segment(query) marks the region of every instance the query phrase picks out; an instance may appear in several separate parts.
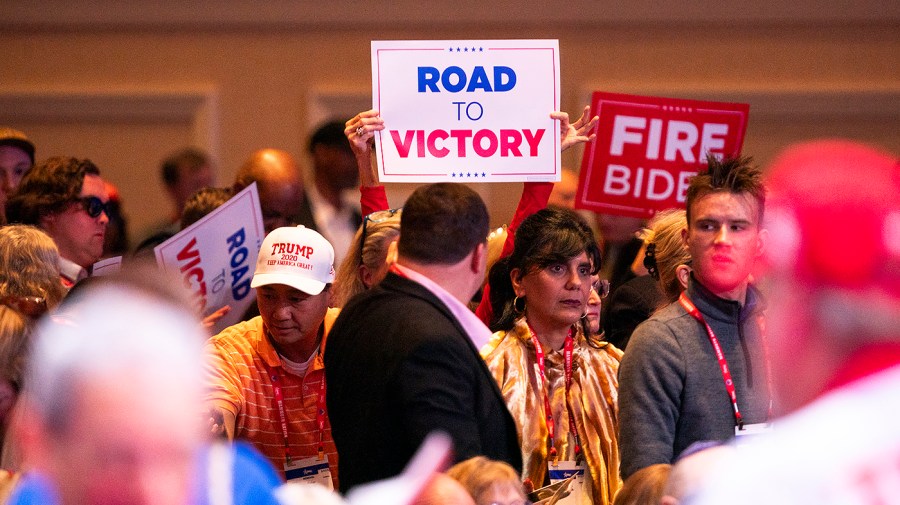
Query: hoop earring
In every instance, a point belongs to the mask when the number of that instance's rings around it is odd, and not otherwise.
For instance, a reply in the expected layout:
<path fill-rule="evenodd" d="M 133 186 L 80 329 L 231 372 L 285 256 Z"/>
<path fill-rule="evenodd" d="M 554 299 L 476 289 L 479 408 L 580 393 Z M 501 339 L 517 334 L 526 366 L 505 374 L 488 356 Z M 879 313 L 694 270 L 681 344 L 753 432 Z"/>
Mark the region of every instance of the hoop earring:
<path fill-rule="evenodd" d="M 516 296 L 513 301 L 513 309 L 516 314 L 519 315 L 523 314 L 525 310 L 525 304 L 526 302 L 525 297 L 519 298 L 521 297 Z M 521 308 L 519 308 L 519 302 L 521 299 Z"/>

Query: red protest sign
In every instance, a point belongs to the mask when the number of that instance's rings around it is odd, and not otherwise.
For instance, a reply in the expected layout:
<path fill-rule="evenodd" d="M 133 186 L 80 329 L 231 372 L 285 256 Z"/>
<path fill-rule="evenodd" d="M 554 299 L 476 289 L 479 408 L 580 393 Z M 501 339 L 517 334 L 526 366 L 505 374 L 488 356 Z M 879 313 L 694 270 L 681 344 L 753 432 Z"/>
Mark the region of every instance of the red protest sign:
<path fill-rule="evenodd" d="M 735 155 L 740 153 L 746 129 L 749 105 L 745 104 L 662 98 L 600 92 L 594 92 L 592 100 L 592 115 L 600 115 L 596 138 L 585 149 L 575 207 L 610 214 L 647 218 L 661 210 L 684 206 L 689 179 L 699 171 L 706 168 L 706 154 Z"/>

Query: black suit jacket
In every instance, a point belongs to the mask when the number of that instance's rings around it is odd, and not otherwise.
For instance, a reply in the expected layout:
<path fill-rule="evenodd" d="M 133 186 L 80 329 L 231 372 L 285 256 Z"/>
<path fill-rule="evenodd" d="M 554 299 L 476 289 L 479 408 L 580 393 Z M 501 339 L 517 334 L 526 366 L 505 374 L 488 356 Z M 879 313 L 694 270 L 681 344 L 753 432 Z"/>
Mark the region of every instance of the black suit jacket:
<path fill-rule="evenodd" d="M 394 476 L 399 474 L 429 432 L 443 430 L 452 437 L 457 462 L 479 454 L 508 463 L 519 472 L 522 466 L 517 431 L 497 386 L 474 345 L 444 304 L 418 283 L 390 273 L 378 286 L 352 299 L 342 311 L 329 334 L 325 355 L 328 411 L 334 440 L 339 454 L 339 472 L 341 492 L 362 483 Z"/>

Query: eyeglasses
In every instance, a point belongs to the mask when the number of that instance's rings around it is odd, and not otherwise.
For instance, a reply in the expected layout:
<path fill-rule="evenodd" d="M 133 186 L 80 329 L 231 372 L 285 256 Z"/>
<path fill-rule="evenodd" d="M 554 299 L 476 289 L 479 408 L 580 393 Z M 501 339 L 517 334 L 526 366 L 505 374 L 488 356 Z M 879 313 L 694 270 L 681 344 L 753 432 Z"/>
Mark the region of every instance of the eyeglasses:
<path fill-rule="evenodd" d="M 398 208 L 396 209 L 392 209 L 377 211 L 365 216 L 363 220 L 361 236 L 359 250 L 360 264 L 362 264 L 362 255 L 367 233 L 367 226 L 370 222 L 374 224 L 380 223 L 394 217 L 403 208 Z"/>
<path fill-rule="evenodd" d="M 109 213 L 109 202 L 104 203 L 101 199 L 95 196 L 81 197 L 79 200 L 85 211 L 90 217 L 95 218 L 99 217 L 104 212 Z"/>
<path fill-rule="evenodd" d="M 4 305 L 15 310 L 28 317 L 34 318 L 38 318 L 47 312 L 47 304 L 45 299 L 41 297 L 31 296 L 15 296 L 9 295 L 0 297 L 0 305 Z"/>
<path fill-rule="evenodd" d="M 599 295 L 601 299 L 605 298 L 609 295 L 610 289 L 610 284 L 609 280 L 605 279 L 598 279 L 592 283 L 592 289 Z"/>

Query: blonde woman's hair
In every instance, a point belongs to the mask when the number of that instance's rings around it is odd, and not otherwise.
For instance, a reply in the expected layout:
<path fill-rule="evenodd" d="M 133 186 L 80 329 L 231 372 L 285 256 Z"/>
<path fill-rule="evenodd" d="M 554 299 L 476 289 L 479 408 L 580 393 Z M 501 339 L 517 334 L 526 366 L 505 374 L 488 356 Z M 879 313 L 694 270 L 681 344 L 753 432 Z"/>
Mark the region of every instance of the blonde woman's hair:
<path fill-rule="evenodd" d="M 9 225 L 0 228 L 0 296 L 35 296 L 44 298 L 48 308 L 54 308 L 66 294 L 60 277 L 58 248 L 50 237 L 40 229 L 27 225 Z"/>
<path fill-rule="evenodd" d="M 519 491 L 525 497 L 524 488 L 516 471 L 507 463 L 491 460 L 483 456 L 477 456 L 458 463 L 445 472 L 461 484 L 477 502 L 482 495 L 496 486 L 504 487 L 509 486 Z"/>
<path fill-rule="evenodd" d="M 359 266 L 364 265 L 371 271 L 375 271 L 385 262 L 390 243 L 399 237 L 400 231 L 400 221 L 402 210 L 398 210 L 384 220 L 364 222 L 366 233 L 365 244 L 361 247 L 363 225 L 358 229 L 343 261 L 338 269 L 335 281 L 335 305 L 342 308 L 351 298 L 367 289 L 360 275 Z"/>
<path fill-rule="evenodd" d="M 21 387 L 25 368 L 25 361 L 28 350 L 28 340 L 30 332 L 30 322 L 26 317 L 15 310 L 4 305 L 0 305 L 0 379 L 5 380 L 14 385 L 17 389 Z"/>
<path fill-rule="evenodd" d="M 644 231 L 643 239 L 647 247 L 654 243 L 654 254 L 660 287 L 668 303 L 676 301 L 683 289 L 676 275 L 676 268 L 681 264 L 688 263 L 691 258 L 689 251 L 683 244 L 681 236 L 682 230 L 687 227 L 686 211 L 682 209 L 671 209 L 656 214 Z"/>
<path fill-rule="evenodd" d="M 489 273 L 494 264 L 499 260 L 504 246 L 508 236 L 508 229 L 506 224 L 491 231 L 488 236 L 487 241 L 487 259 L 485 273 L 485 284 L 487 281 Z"/>
<path fill-rule="evenodd" d="M 619 490 L 612 505 L 656 505 L 660 503 L 667 480 L 671 472 L 672 464 L 654 464 L 637 471 L 624 481 L 623 485 Z"/>

